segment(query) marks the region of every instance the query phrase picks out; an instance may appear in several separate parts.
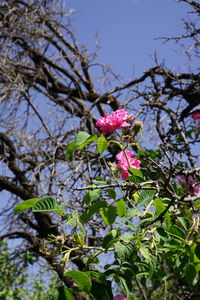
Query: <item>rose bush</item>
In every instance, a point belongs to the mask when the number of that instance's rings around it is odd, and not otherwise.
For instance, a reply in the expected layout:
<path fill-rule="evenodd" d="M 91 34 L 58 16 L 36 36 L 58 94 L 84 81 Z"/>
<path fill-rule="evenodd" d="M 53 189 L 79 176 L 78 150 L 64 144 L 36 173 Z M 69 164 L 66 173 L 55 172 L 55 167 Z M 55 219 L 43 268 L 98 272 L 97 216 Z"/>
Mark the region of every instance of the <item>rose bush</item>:
<path fill-rule="evenodd" d="M 73 295 L 77 290 L 81 293 L 90 295 L 91 299 L 119 300 L 132 299 L 132 294 L 145 295 L 145 299 L 148 299 L 147 295 L 156 295 L 159 284 L 165 289 L 167 279 L 172 291 L 174 283 L 170 278 L 171 271 L 175 273 L 178 280 L 185 282 L 194 289 L 198 289 L 200 262 L 200 241 L 197 231 L 199 219 L 194 216 L 187 204 L 184 206 L 184 199 L 188 200 L 195 195 L 200 195 L 200 185 L 192 175 L 186 176 L 178 176 L 181 187 L 176 184 L 177 176 L 171 176 L 167 166 L 163 167 L 159 161 L 165 153 L 160 150 L 150 150 L 135 146 L 136 156 L 128 149 L 138 144 L 141 133 L 142 123 L 138 120 L 133 125 L 133 115 L 128 115 L 125 110 L 119 110 L 99 118 L 96 124 L 100 129 L 102 133 L 110 132 L 109 137 L 92 135 L 82 131 L 77 134 L 75 139 L 67 148 L 67 159 L 71 158 L 74 152 L 84 149 L 93 144 L 97 144 L 96 149 L 101 157 L 105 152 L 104 161 L 104 169 L 108 171 L 107 180 L 99 176 L 95 178 L 92 185 L 74 188 L 74 192 L 85 192 L 83 199 L 85 204 L 84 211 L 81 215 L 75 210 L 72 215 L 65 214 L 62 206 L 58 205 L 53 197 L 44 197 L 40 199 L 31 199 L 23 202 L 16 206 L 15 210 L 16 214 L 30 208 L 35 212 L 49 211 L 60 213 L 67 224 L 72 225 L 72 230 L 69 236 L 72 242 L 72 247 L 65 246 L 65 237 L 50 237 L 49 248 L 45 249 L 45 255 L 53 255 L 57 253 L 62 256 L 62 262 L 66 265 L 77 251 L 83 251 L 86 271 L 71 270 L 65 270 L 64 275 L 73 279 L 77 285 L 73 288 L 64 290 L 69 299 L 74 299 Z M 104 223 L 104 233 L 99 238 L 99 245 L 90 245 L 85 237 L 85 229 L 93 219 L 98 220 L 101 227 Z M 120 150 L 116 156 L 117 163 L 112 163 L 105 159 L 108 154 L 108 150 L 111 144 L 117 145 Z M 108 261 L 103 270 L 98 269 L 98 255 L 112 253 L 112 259 Z M 116 294 L 113 299 L 112 284 L 117 285 L 125 294 Z M 173 214 L 173 209 L 178 202 L 182 204 L 176 208 L 176 215 Z M 194 214 L 198 209 L 198 202 L 194 202 Z M 112 135 L 114 131 L 127 128 L 116 135 Z M 89 266 L 97 263 L 97 268 L 95 271 Z M 121 179 L 117 174 L 121 172 Z M 184 210 L 184 217 L 180 217 Z M 52 252 L 52 244 L 55 248 Z"/>

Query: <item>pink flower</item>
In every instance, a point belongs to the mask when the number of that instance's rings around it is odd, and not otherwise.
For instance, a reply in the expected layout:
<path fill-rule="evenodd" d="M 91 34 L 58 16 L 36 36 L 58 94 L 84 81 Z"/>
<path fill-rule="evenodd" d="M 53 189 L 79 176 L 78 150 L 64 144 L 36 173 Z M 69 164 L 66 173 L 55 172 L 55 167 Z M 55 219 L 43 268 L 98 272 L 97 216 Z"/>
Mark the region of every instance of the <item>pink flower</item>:
<path fill-rule="evenodd" d="M 118 155 L 117 153 L 116 159 L 117 157 L 118 162 L 116 166 L 118 168 L 122 170 L 121 176 L 123 180 L 125 180 L 131 175 L 128 172 L 129 167 L 130 168 L 139 169 L 141 168 L 139 166 L 141 162 L 138 160 L 131 157 L 134 155 L 131 151 L 125 150 L 127 151 L 121 151 Z"/>
<path fill-rule="evenodd" d="M 118 294 L 114 296 L 113 299 L 114 300 L 127 300 L 126 296 L 123 294 Z"/>
<path fill-rule="evenodd" d="M 195 113 L 195 110 L 192 114 L 192 118 L 195 120 L 200 119 L 200 111 L 197 110 Z"/>
<path fill-rule="evenodd" d="M 193 178 L 190 174 L 187 179 L 184 175 L 182 175 L 178 176 L 179 183 L 180 182 L 183 186 L 184 184 L 186 188 L 186 192 L 190 195 L 192 196 L 196 195 L 200 195 L 200 184 L 198 184 L 198 182 L 194 179 Z"/>
<path fill-rule="evenodd" d="M 123 109 L 119 110 L 118 110 L 111 113 L 111 115 L 106 114 L 104 117 L 101 117 L 97 120 L 96 125 L 98 128 L 99 126 L 102 132 L 102 133 L 111 132 L 117 129 L 121 129 L 121 128 L 130 126 L 130 123 L 128 122 L 132 122 L 134 117 L 131 113 L 131 115 L 127 115 L 127 112 Z"/>

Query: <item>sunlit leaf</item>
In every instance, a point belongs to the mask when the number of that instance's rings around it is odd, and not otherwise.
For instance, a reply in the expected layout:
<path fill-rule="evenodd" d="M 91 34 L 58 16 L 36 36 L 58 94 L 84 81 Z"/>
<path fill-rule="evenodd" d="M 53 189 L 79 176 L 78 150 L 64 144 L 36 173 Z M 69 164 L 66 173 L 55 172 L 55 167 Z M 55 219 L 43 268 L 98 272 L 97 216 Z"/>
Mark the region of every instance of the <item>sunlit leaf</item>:
<path fill-rule="evenodd" d="M 139 250 L 142 255 L 145 259 L 149 259 L 150 257 L 149 253 L 147 249 L 148 248 L 142 247 L 140 247 Z"/>
<path fill-rule="evenodd" d="M 50 196 L 46 196 L 38 200 L 34 206 L 32 207 L 32 211 L 35 212 L 43 212 L 47 211 L 49 212 L 64 213 L 64 210 L 59 207 L 54 198 Z"/>
<path fill-rule="evenodd" d="M 69 251 L 65 253 L 61 260 L 63 262 L 61 263 L 67 264 L 69 260 L 71 252 L 70 249 Z"/>
<path fill-rule="evenodd" d="M 96 135 L 97 134 L 93 135 L 87 138 L 82 144 L 78 146 L 80 150 L 81 149 L 82 149 L 87 145 L 91 143 L 96 141 L 97 137 Z"/>
<path fill-rule="evenodd" d="M 154 199 L 154 203 L 153 201 L 155 208 L 156 206 L 156 215 L 160 215 L 165 209 L 165 206 L 161 199 L 158 198 Z"/>
<path fill-rule="evenodd" d="M 126 214 L 126 204 L 124 200 L 123 199 L 119 199 L 121 200 L 116 201 L 117 208 L 117 212 L 119 216 L 120 217 L 124 217 Z"/>
<path fill-rule="evenodd" d="M 138 202 L 139 197 L 139 193 L 137 192 L 136 191 L 133 195 L 133 198 L 136 203 Z"/>
<path fill-rule="evenodd" d="M 26 200 L 18 204 L 14 209 L 14 213 L 15 215 L 20 213 L 24 211 L 25 210 L 32 208 L 39 200 L 39 198 L 35 198 L 27 200 Z"/>
<path fill-rule="evenodd" d="M 129 173 L 138 177 L 144 178 L 143 177 L 143 175 L 141 171 L 137 169 L 131 168 L 129 168 L 128 171 Z"/>
<path fill-rule="evenodd" d="M 76 135 L 76 143 L 78 146 L 83 144 L 87 139 L 91 137 L 87 132 L 81 131 Z"/>
<path fill-rule="evenodd" d="M 101 189 L 93 189 L 95 190 L 91 190 L 85 193 L 87 194 L 84 195 L 84 199 L 83 197 L 85 203 L 88 205 L 93 201 L 97 200 L 101 197 L 102 191 Z"/>
<path fill-rule="evenodd" d="M 101 154 L 107 149 L 110 144 L 110 142 L 105 139 L 107 138 L 103 137 L 99 137 L 97 141 L 97 148 L 99 153 Z"/>

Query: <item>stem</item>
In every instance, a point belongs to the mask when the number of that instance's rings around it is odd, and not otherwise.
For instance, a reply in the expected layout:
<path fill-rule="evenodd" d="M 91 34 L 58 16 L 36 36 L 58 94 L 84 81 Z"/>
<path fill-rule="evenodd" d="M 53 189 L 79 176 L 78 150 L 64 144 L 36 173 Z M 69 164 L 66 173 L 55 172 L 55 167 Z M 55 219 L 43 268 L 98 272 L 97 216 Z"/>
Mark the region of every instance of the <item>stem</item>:
<path fill-rule="evenodd" d="M 140 283 L 138 279 L 137 278 L 136 276 L 135 279 L 135 280 L 138 287 L 141 293 L 144 300 L 148 300 L 148 299 L 145 292 Z"/>
<path fill-rule="evenodd" d="M 98 250 L 102 252 L 109 251 L 114 251 L 114 248 L 110 248 L 106 250 L 100 247 L 86 246 L 82 246 L 71 248 L 69 249 L 69 248 L 65 246 L 63 247 L 68 249 L 67 250 L 62 252 L 63 254 L 69 251 L 70 250 L 70 251 L 74 251 L 83 249 L 94 250 Z"/>
<path fill-rule="evenodd" d="M 111 143 L 115 143 L 116 144 L 123 150 L 123 147 L 120 142 L 113 140 L 108 141 Z"/>
<path fill-rule="evenodd" d="M 165 279 L 164 284 L 164 300 L 167 300 L 167 282 Z"/>
<path fill-rule="evenodd" d="M 129 198 L 128 196 L 126 199 L 130 205 L 134 208 L 135 208 L 135 206 Z"/>

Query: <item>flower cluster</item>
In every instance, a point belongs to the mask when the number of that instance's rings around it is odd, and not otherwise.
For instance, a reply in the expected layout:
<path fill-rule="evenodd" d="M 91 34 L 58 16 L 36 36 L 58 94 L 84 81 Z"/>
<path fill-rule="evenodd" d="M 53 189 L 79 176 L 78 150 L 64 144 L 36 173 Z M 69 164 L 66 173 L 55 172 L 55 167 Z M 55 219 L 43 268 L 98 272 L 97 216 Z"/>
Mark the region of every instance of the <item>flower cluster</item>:
<path fill-rule="evenodd" d="M 97 121 L 95 126 L 100 127 L 101 132 L 104 133 L 111 132 L 115 130 L 120 129 L 124 127 L 128 127 L 132 124 L 129 124 L 133 121 L 134 117 L 133 114 L 129 115 L 127 115 L 127 112 L 123 109 L 119 110 L 118 110 L 111 113 L 111 115 L 106 114 L 104 117 L 100 117 Z"/>
<path fill-rule="evenodd" d="M 127 151 L 121 151 L 116 157 L 118 161 L 116 167 L 122 171 L 121 176 L 123 180 L 125 180 L 131 175 L 128 172 L 129 167 L 130 168 L 139 169 L 141 168 L 139 166 L 141 162 L 138 160 L 131 157 L 134 155 L 131 151 L 125 150 Z"/>
<path fill-rule="evenodd" d="M 200 195 L 200 184 L 198 184 L 198 183 L 191 175 L 186 178 L 185 176 L 181 175 L 179 176 L 178 177 L 179 182 L 183 185 L 185 185 L 186 189 L 186 191 L 189 195 L 193 196 L 198 195 Z"/>
<path fill-rule="evenodd" d="M 127 112 L 123 109 L 115 111 L 111 113 L 111 115 L 106 114 L 104 117 L 100 117 L 96 123 L 97 128 L 99 126 L 102 133 L 112 132 L 112 131 L 126 127 L 129 127 L 133 121 L 134 117 L 133 114 L 127 115 Z M 134 154 L 131 151 L 125 150 L 119 153 L 116 157 L 118 161 L 116 168 L 120 169 L 121 171 L 121 178 L 125 180 L 131 175 L 127 172 L 129 168 L 140 169 L 140 167 L 139 166 L 141 162 L 133 157 Z M 140 130 L 141 127 L 141 121 L 137 126 Z"/>

